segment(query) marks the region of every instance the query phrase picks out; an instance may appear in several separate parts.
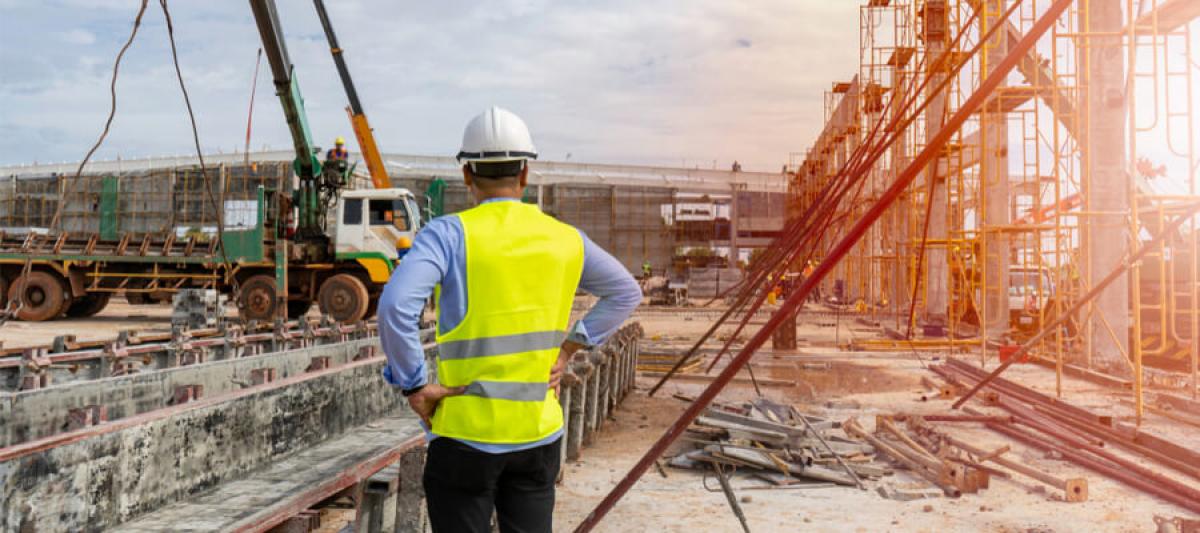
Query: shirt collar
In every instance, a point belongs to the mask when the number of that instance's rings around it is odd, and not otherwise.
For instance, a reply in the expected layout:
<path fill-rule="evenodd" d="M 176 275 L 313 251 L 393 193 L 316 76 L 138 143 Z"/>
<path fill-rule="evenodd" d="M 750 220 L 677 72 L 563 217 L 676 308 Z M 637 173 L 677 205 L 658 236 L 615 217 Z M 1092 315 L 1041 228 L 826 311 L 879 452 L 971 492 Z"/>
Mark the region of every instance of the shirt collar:
<path fill-rule="evenodd" d="M 507 201 L 511 201 L 518 202 L 522 200 L 520 198 L 510 197 L 498 197 L 494 198 L 490 198 L 482 201 L 480 205 L 494 202 Z"/>

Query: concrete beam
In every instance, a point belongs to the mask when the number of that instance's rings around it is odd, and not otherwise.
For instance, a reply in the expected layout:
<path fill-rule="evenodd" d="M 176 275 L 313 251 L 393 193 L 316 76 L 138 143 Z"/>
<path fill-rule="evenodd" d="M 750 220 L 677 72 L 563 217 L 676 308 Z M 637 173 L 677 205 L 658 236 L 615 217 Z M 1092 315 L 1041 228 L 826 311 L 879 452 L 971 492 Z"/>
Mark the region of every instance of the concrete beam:
<path fill-rule="evenodd" d="M 367 426 L 358 427 L 342 436 L 305 450 L 245 477 L 228 482 L 199 496 L 164 508 L 121 526 L 123 532 L 154 532 L 176 530 L 184 523 L 190 532 L 266 531 L 343 490 L 362 482 L 389 465 L 399 463 L 405 453 L 424 446 L 423 431 L 412 414 L 404 416 L 385 418 Z"/>
<path fill-rule="evenodd" d="M 0 447 L 48 437 L 60 433 L 67 424 L 70 410 L 90 405 L 105 406 L 110 422 L 174 405 L 177 387 L 201 386 L 205 397 L 213 397 L 239 390 L 252 384 L 252 372 L 263 369 L 274 369 L 278 379 L 304 374 L 315 357 L 328 357 L 331 366 L 339 366 L 352 361 L 363 346 L 378 346 L 378 338 L 355 341 L 225 360 L 104 379 L 70 383 L 54 387 L 17 392 L 0 397 Z"/>
<path fill-rule="evenodd" d="M 1014 92 L 998 91 L 994 103 L 985 104 L 984 110 L 998 106 L 1002 108 L 1015 108 L 1036 95 L 1052 110 L 1056 110 L 1055 117 L 1064 128 L 1078 140 L 1079 138 L 1075 121 L 1077 117 L 1073 99 L 1068 93 L 1059 91 L 1056 97 L 1053 87 L 1067 88 L 1057 77 L 1049 62 L 1044 61 L 1037 55 L 1035 50 L 1031 50 L 1017 65 L 1017 69 L 1032 86 L 1033 91 L 1022 91 Z M 1003 57 L 1008 54 L 1011 46 L 1019 41 L 1024 36 L 1011 21 L 1005 21 L 1003 26 L 998 32 L 1001 36 L 995 53 L 996 57 Z M 971 0 L 967 3 L 977 12 L 984 0 Z"/>
<path fill-rule="evenodd" d="M 1156 8 L 1138 17 L 1134 24 L 1134 30 L 1139 35 L 1151 35 L 1156 34 L 1160 35 L 1172 32 L 1200 17 L 1200 3 L 1195 0 L 1160 0 Z"/>
<path fill-rule="evenodd" d="M 362 424 L 402 412 L 402 397 L 379 377 L 384 361 L 380 356 L 334 368 L 287 378 L 216 398 L 212 397 L 0 450 L 0 530 L 74 531 L 107 529 L 278 461 L 293 453 L 336 437 Z"/>

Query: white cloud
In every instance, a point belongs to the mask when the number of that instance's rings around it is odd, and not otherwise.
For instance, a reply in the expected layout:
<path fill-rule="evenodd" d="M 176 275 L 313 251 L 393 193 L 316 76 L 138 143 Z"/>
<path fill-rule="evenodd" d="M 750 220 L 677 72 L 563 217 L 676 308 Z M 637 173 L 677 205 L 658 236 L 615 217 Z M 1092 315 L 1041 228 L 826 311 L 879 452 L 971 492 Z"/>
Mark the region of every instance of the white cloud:
<path fill-rule="evenodd" d="M 772 171 L 811 142 L 821 127 L 823 92 L 833 80 L 849 79 L 857 69 L 858 2 L 815 0 L 695 0 L 684 3 L 661 0 L 529 0 L 386 3 L 347 0 L 327 3 L 358 88 L 382 147 L 387 151 L 453 154 L 466 120 L 491 103 L 517 110 L 530 123 L 545 158 L 590 161 L 727 166 L 736 157 L 746 168 Z M 110 63 L 128 33 L 136 4 L 106 1 L 103 9 L 65 9 L 61 2 L 32 3 L 6 10 L 0 34 L 0 98 L 7 102 L 0 114 L 0 163 L 79 159 L 96 137 L 107 113 Z M 258 35 L 247 6 L 236 2 L 172 3 L 180 55 L 206 149 L 229 151 L 243 143 L 250 86 Z M 161 14 L 154 2 L 121 70 L 117 119 L 100 157 L 155 155 L 190 151 L 190 135 L 170 60 Z M 339 134 L 353 140 L 344 111 L 345 99 L 315 14 L 308 2 L 280 2 L 279 10 L 318 145 Z M 255 108 L 253 146 L 289 147 L 290 143 L 264 60 Z M 35 36 L 63 26 L 93 35 L 93 43 L 83 43 L 80 35 L 50 43 Z"/>
<path fill-rule="evenodd" d="M 63 42 L 64 42 L 70 45 L 90 45 L 96 43 L 96 37 L 92 32 L 81 29 L 72 29 L 59 34 Z"/>

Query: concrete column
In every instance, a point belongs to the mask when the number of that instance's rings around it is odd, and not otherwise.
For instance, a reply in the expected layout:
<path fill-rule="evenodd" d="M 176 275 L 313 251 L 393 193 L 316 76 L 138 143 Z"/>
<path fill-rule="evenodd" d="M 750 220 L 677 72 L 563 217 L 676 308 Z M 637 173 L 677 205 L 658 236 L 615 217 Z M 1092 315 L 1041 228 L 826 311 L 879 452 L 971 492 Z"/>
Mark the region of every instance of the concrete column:
<path fill-rule="evenodd" d="M 940 244 L 934 245 L 926 244 L 924 268 L 926 295 L 925 317 L 929 322 L 947 324 L 948 294 L 949 273 L 945 246 Z M 938 172 L 940 168 L 944 168 L 942 158 L 936 158 L 926 167 L 924 188 L 928 188 L 930 182 L 934 183 L 927 238 L 931 242 L 943 241 L 947 238 L 946 211 L 947 195 L 945 177 Z M 926 97 L 932 102 L 925 111 L 925 143 L 930 142 L 940 129 L 946 115 L 946 105 L 945 92 L 934 91 L 946 77 L 942 72 L 931 72 Z M 927 29 L 927 63 L 931 63 L 944 52 L 945 46 L 940 36 Z"/>
<path fill-rule="evenodd" d="M 999 111 L 1003 104 L 998 99 L 986 104 L 978 149 L 982 182 L 981 186 L 983 211 L 980 226 L 985 230 L 983 236 L 984 293 L 979 295 L 985 338 L 997 336 L 1008 330 L 1009 314 L 1008 294 L 1011 247 L 1009 234 L 988 229 L 1010 224 L 1012 200 L 1010 193 L 1009 156 L 1009 131 L 1006 113 Z M 993 41 L 985 49 L 988 65 L 996 66 L 1013 43 L 1007 43 L 1008 33 L 998 31 Z M 1005 0 L 987 0 L 991 5 L 987 10 L 987 28 L 993 27 L 1006 6 Z"/>
<path fill-rule="evenodd" d="M 422 480 L 426 451 L 426 446 L 420 446 L 404 453 L 401 457 L 400 464 L 398 494 L 396 502 L 394 523 L 396 532 L 426 531 L 428 523 L 427 511 L 424 501 L 424 492 Z"/>
<path fill-rule="evenodd" d="M 1009 283 L 1010 241 L 1007 233 L 989 230 L 1010 223 L 1010 204 L 1007 114 L 1003 113 L 985 113 L 981 152 L 983 207 L 982 226 L 984 230 L 984 293 L 980 295 L 986 337 L 1004 333 L 1008 328 L 1009 309 L 1007 296 Z"/>
<path fill-rule="evenodd" d="M 890 256 L 895 257 L 891 272 L 892 282 L 892 289 L 890 310 L 900 316 L 897 325 L 905 326 L 911 293 L 908 262 L 909 251 L 908 197 L 906 193 L 900 200 L 889 209 L 888 216 L 892 223 L 892 242 L 888 243 Z M 891 166 L 884 180 L 888 185 L 895 180 L 901 169 L 905 168 L 908 162 L 907 153 L 909 146 L 907 135 L 901 133 L 891 147 Z M 905 112 L 901 105 L 908 96 L 904 90 L 908 83 L 908 75 L 900 68 L 896 68 L 896 81 L 894 90 L 898 91 L 891 100 L 892 104 L 890 113 L 894 117 Z"/>
<path fill-rule="evenodd" d="M 729 254 L 728 262 L 729 268 L 734 269 L 738 268 L 738 257 L 740 254 L 740 248 L 738 242 L 738 232 L 739 228 L 738 219 L 739 218 L 738 199 L 739 184 L 733 183 L 731 187 L 730 217 Z M 718 282 L 717 289 L 718 294 L 721 288 Z"/>
<path fill-rule="evenodd" d="M 1080 107 L 1085 123 L 1080 140 L 1083 156 L 1082 184 L 1087 200 L 1084 209 L 1094 214 L 1083 218 L 1082 256 L 1084 260 L 1083 275 L 1089 288 L 1109 273 L 1128 252 L 1130 235 L 1126 218 L 1131 199 L 1129 193 L 1131 176 L 1126 175 L 1126 101 L 1122 36 L 1102 34 L 1121 32 L 1123 25 L 1122 0 L 1090 0 L 1081 4 L 1079 12 L 1081 32 L 1094 34 L 1084 38 L 1081 55 L 1086 87 Z M 1099 368 L 1128 375 L 1128 368 L 1123 353 L 1127 353 L 1130 319 L 1128 275 L 1122 275 L 1096 299 L 1089 328 L 1092 360 Z M 1116 336 L 1116 344 L 1107 330 L 1101 315 Z"/>

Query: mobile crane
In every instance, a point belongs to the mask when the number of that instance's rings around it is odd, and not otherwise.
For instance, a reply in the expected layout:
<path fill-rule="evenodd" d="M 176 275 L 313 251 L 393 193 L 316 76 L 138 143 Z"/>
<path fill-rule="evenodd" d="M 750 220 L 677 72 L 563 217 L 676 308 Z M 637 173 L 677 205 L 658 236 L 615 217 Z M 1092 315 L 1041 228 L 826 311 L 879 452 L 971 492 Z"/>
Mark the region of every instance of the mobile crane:
<path fill-rule="evenodd" d="M 349 102 L 346 110 L 375 189 L 391 188 L 391 183 L 373 134 L 354 85 L 340 47 L 324 4 L 323 0 L 314 0 L 314 5 L 322 24 L 332 55 Z"/>
<path fill-rule="evenodd" d="M 367 142 L 360 132 L 360 145 L 370 145 L 373 156 L 368 161 L 376 189 L 352 190 L 346 188 L 352 171 L 343 161 L 322 164 L 312 140 L 295 69 L 289 57 L 273 0 L 249 0 L 294 148 L 293 176 L 279 180 L 273 191 L 261 186 L 257 191 L 255 224 L 247 228 L 227 228 L 216 236 L 192 235 L 180 238 L 176 226 L 161 233 L 134 233 L 121 228 L 121 176 L 103 176 L 98 201 L 99 230 L 93 233 L 37 232 L 14 236 L 0 230 L 0 301 L 20 299 L 17 318 L 31 321 L 90 316 L 102 311 L 113 294 L 124 293 L 129 300 L 160 300 L 183 288 L 209 288 L 236 295 L 242 319 L 265 321 L 304 314 L 315 301 L 323 313 L 341 322 L 355 322 L 372 315 L 377 297 L 420 226 L 419 208 L 411 191 L 389 186 L 360 106 L 355 102 Z M 344 80 L 350 79 L 343 62 L 338 66 Z"/>

